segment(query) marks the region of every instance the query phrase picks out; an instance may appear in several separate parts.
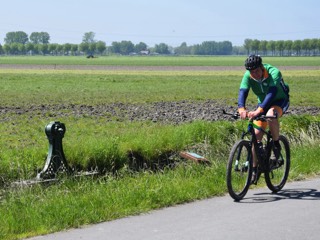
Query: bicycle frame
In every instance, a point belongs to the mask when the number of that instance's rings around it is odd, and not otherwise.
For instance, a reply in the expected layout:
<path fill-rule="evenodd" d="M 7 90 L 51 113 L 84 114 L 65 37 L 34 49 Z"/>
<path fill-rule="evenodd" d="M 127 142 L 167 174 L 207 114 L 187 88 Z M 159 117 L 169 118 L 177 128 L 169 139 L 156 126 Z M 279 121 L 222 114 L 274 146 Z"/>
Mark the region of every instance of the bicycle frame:
<path fill-rule="evenodd" d="M 241 138 L 244 139 L 246 135 L 247 136 L 251 136 L 250 137 L 249 145 L 252 150 L 252 146 L 254 146 L 255 153 L 256 155 L 259 168 L 258 169 L 258 176 L 257 180 L 258 180 L 261 174 L 267 171 L 269 171 L 269 163 L 268 159 L 269 159 L 271 155 L 272 145 L 273 145 L 272 136 L 270 130 L 267 131 L 261 128 L 260 129 L 267 137 L 267 141 L 264 149 L 259 149 L 258 142 L 255 133 L 254 129 L 258 127 L 253 123 L 254 119 L 249 119 L 247 130 L 247 131 L 243 132 Z M 266 121 L 266 119 L 276 118 L 276 116 L 269 117 L 265 116 L 261 116 L 255 119 L 257 120 L 261 120 Z M 250 156 L 252 159 L 252 154 Z M 259 151 L 262 150 L 262 152 Z"/>

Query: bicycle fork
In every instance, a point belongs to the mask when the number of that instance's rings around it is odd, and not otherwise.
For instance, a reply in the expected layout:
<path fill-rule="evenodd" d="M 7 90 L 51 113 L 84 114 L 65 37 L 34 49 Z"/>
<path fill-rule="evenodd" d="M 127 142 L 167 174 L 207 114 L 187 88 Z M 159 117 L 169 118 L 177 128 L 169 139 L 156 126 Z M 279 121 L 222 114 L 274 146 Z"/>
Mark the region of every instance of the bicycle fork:
<path fill-rule="evenodd" d="M 242 148 L 239 148 L 238 151 L 235 163 L 234 170 L 237 172 L 246 172 L 248 171 L 249 163 L 249 159 L 247 159 L 245 163 L 239 166 L 239 161 L 241 154 Z"/>

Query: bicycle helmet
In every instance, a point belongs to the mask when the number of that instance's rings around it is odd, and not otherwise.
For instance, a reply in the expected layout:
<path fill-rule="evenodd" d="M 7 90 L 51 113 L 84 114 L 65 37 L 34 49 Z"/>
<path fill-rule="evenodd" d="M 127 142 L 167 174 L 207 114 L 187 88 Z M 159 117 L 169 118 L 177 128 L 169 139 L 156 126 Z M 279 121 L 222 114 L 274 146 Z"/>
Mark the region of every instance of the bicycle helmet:
<path fill-rule="evenodd" d="M 262 58 L 258 55 L 250 55 L 245 61 L 245 68 L 248 70 L 253 70 L 261 66 L 262 62 Z"/>

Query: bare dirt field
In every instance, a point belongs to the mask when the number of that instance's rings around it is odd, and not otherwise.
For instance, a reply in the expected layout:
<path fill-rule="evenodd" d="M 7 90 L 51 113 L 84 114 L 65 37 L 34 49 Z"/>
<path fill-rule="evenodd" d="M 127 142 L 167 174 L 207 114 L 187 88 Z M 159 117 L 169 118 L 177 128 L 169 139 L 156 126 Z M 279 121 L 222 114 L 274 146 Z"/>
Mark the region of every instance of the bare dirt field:
<path fill-rule="evenodd" d="M 190 101 L 166 102 L 158 102 L 150 104 L 131 104 L 115 103 L 95 106 L 79 105 L 51 105 L 31 106 L 26 108 L 16 107 L 0 107 L 0 120 L 7 120 L 15 115 L 17 116 L 22 114 L 39 115 L 48 116 L 58 118 L 64 116 L 70 116 L 81 117 L 85 116 L 96 117 L 102 117 L 109 121 L 149 121 L 178 124 L 185 122 L 191 122 L 197 120 L 213 121 L 220 120 L 231 120 L 230 116 L 223 114 L 222 110 L 224 109 L 232 113 L 236 111 L 236 106 L 227 107 L 222 101 L 207 100 L 202 102 Z M 286 115 L 299 115 L 303 114 L 316 115 L 320 114 L 320 107 L 290 107 Z"/>

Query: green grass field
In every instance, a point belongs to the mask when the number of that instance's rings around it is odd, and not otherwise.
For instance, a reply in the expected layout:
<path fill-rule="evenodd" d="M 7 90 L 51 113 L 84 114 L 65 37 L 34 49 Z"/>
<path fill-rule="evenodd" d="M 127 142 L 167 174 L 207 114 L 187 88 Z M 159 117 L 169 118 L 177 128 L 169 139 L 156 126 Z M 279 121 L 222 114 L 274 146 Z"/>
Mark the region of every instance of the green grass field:
<path fill-rule="evenodd" d="M 92 59 L 88 59 L 84 56 L 7 56 L 0 56 L 0 64 L 24 64 L 57 65 L 93 65 L 126 66 L 243 66 L 245 56 L 222 56 L 218 57 L 214 56 L 103 56 Z M 263 61 L 267 63 L 271 63 L 276 66 L 319 66 L 320 61 L 319 57 L 263 57 Z"/>
<path fill-rule="evenodd" d="M 1 103 L 2 106 L 27 106 L 43 104 L 73 104 L 96 105 L 115 102 L 132 103 L 143 103 L 163 101 L 221 99 L 236 102 L 238 92 L 237 92 L 243 72 L 239 71 L 176 71 L 172 72 L 168 71 L 122 71 L 62 70 L 0 70 L 1 75 L 0 82 L 2 87 L 0 91 L 3 97 Z M 293 96 L 291 102 L 294 105 L 305 106 L 319 106 L 319 98 L 318 89 L 320 70 L 285 70 L 283 73 L 285 79 L 290 85 L 291 92 Z M 255 101 L 254 96 L 250 100 Z"/>
<path fill-rule="evenodd" d="M 95 106 L 117 102 L 145 104 L 163 101 L 165 102 L 187 100 L 197 101 L 201 102 L 210 99 L 222 101 L 234 107 L 237 100 L 238 88 L 244 71 L 125 71 L 59 70 L 28 70 L 0 69 L 1 98 L 0 131 L 0 239 L 16 239 L 48 233 L 92 223 L 111 220 L 193 200 L 226 194 L 225 175 L 225 167 L 230 147 L 240 136 L 245 125 L 242 121 L 232 122 L 225 121 L 213 122 L 199 121 L 177 125 L 160 123 L 111 120 L 106 122 L 106 116 L 76 115 L 65 114 L 56 119 L 55 112 L 42 113 L 41 106 L 66 106 L 65 112 L 70 113 L 68 106 L 77 105 Z M 290 173 L 290 181 L 299 180 L 319 175 L 320 115 L 316 116 L 289 116 L 282 119 L 282 132 L 290 138 L 292 151 L 292 165 Z M 31 179 L 43 167 L 48 149 L 48 142 L 43 129 L 51 121 L 57 120 L 66 124 L 67 130 L 63 143 L 66 157 L 70 165 L 86 170 L 97 167 L 104 169 L 103 174 L 98 177 L 82 177 L 76 178 L 62 176 L 59 182 L 49 185 L 37 185 L 30 187 L 8 187 L 8 183 L 22 179 Z M 90 64 L 121 65 L 204 66 L 217 65 L 226 66 L 237 66 L 243 64 L 243 57 L 101 57 L 90 60 L 78 57 L 0 57 L 0 64 Z M 320 106 L 319 87 L 320 70 L 287 70 L 282 72 L 286 81 L 290 84 L 291 108 L 295 107 Z M 167 167 L 159 170 L 132 171 L 127 154 L 131 152 L 138 153 L 145 161 L 154 162 L 163 160 L 163 156 L 173 156 L 176 163 L 174 168 Z M 271 64 L 286 66 L 319 66 L 320 58 L 266 58 Z M 193 149 L 202 153 L 210 159 L 211 165 L 199 165 L 179 159 L 175 154 L 184 149 Z M 255 97 L 250 97 L 248 102 L 255 103 Z"/>

